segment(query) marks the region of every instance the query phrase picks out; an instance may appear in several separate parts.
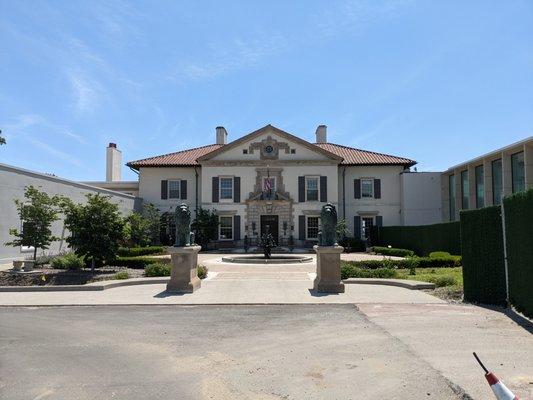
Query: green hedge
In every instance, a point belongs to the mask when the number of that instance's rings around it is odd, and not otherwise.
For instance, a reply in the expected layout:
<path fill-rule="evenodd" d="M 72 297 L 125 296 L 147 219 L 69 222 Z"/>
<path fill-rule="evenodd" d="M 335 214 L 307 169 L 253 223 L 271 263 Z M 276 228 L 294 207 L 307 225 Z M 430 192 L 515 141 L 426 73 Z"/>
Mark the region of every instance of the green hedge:
<path fill-rule="evenodd" d="M 383 278 L 388 279 L 397 278 L 398 274 L 396 270 L 392 268 L 388 268 L 368 269 L 362 268 L 349 264 L 343 264 L 341 267 L 341 279 L 354 278 Z"/>
<path fill-rule="evenodd" d="M 533 188 L 531 190 L 513 195 L 504 199 L 507 253 L 509 284 L 509 295 L 510 301 L 516 308 L 527 316 L 533 319 L 533 201 Z"/>
<path fill-rule="evenodd" d="M 170 258 L 145 257 L 118 257 L 109 263 L 110 265 L 117 266 L 123 266 L 131 268 L 137 268 L 141 269 L 146 267 L 147 265 L 157 263 L 170 263 Z"/>
<path fill-rule="evenodd" d="M 130 248 L 124 247 L 120 247 L 118 251 L 118 256 L 123 257 L 134 257 L 150 255 L 159 254 L 164 254 L 165 251 L 163 247 L 159 246 L 149 246 L 147 247 L 136 247 Z"/>
<path fill-rule="evenodd" d="M 413 256 L 415 255 L 414 251 L 405 249 L 397 248 L 392 248 L 385 247 L 375 246 L 374 245 L 373 250 L 375 253 L 384 255 L 402 257 Z"/>
<path fill-rule="evenodd" d="M 460 213 L 463 274 L 464 284 L 464 301 L 476 302 L 495 305 L 506 305 L 506 294 L 503 249 L 503 241 L 500 206 L 493 206 L 476 210 L 464 211 Z"/>
<path fill-rule="evenodd" d="M 461 261 L 453 258 L 440 258 L 418 257 L 412 257 L 410 258 L 395 260 L 390 259 L 376 260 L 352 261 L 343 261 L 342 265 L 352 265 L 356 267 L 368 269 L 389 268 L 407 269 L 412 268 L 452 268 L 461 266 Z"/>
<path fill-rule="evenodd" d="M 345 237 L 340 240 L 339 241 L 339 245 L 343 246 L 344 247 L 346 252 L 365 252 L 366 250 L 366 242 L 363 240 L 352 237 Z"/>
<path fill-rule="evenodd" d="M 445 251 L 454 254 L 460 254 L 461 247 L 460 240 L 460 222 L 454 222 L 417 226 L 398 226 L 376 227 L 372 236 L 374 241 L 373 244 L 384 246 L 391 246 L 397 248 L 409 249 L 414 251 L 417 255 L 426 256 L 435 251 Z"/>

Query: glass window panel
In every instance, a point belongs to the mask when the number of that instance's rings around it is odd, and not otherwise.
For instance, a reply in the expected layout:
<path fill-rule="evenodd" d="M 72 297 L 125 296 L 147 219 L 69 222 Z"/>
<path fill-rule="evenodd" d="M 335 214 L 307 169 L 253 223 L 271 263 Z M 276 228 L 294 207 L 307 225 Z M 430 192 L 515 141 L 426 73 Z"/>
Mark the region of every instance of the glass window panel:
<path fill-rule="evenodd" d="M 307 201 L 318 201 L 319 196 L 318 193 L 318 178 L 314 177 L 309 177 L 307 178 L 306 179 L 306 197 Z"/>
<path fill-rule="evenodd" d="M 449 175 L 449 209 L 450 219 L 451 221 L 455 220 L 455 190 L 455 175 L 451 174 L 453 175 Z"/>
<path fill-rule="evenodd" d="M 219 230 L 219 238 L 222 240 L 232 240 L 233 238 L 233 217 L 231 216 L 222 216 L 218 218 L 220 223 Z"/>
<path fill-rule="evenodd" d="M 220 178 L 220 199 L 230 200 L 233 199 L 233 178 L 229 177 L 231 178 Z"/>
<path fill-rule="evenodd" d="M 361 182 L 361 194 L 363 198 L 373 198 L 373 179 L 362 179 Z"/>
<path fill-rule="evenodd" d="M 502 202 L 503 187 L 502 184 L 502 161 L 503 160 L 499 159 L 492 162 L 492 185 L 493 205 L 500 205 Z"/>
<path fill-rule="evenodd" d="M 180 197 L 180 181 L 178 180 L 169 180 L 168 183 L 168 198 L 171 199 L 179 199 Z"/>
<path fill-rule="evenodd" d="M 484 182 L 484 169 L 483 165 L 482 165 L 475 167 L 476 192 L 476 208 L 480 208 L 484 207 L 485 203 L 484 198 L 485 193 Z"/>
<path fill-rule="evenodd" d="M 371 229 L 373 225 L 373 217 L 363 217 L 362 219 L 363 225 L 363 230 L 364 236 L 367 240 L 370 237 Z"/>
<path fill-rule="evenodd" d="M 512 193 L 520 192 L 525 190 L 525 179 L 524 156 L 524 152 L 522 152 L 511 155 L 512 182 Z"/>
<path fill-rule="evenodd" d="M 318 238 L 319 226 L 319 217 L 308 217 L 307 220 L 307 238 L 310 239 L 316 239 Z"/>
<path fill-rule="evenodd" d="M 465 170 L 461 172 L 461 180 L 462 202 L 462 209 L 467 210 L 468 210 L 469 206 L 469 189 L 468 172 L 469 171 Z"/>

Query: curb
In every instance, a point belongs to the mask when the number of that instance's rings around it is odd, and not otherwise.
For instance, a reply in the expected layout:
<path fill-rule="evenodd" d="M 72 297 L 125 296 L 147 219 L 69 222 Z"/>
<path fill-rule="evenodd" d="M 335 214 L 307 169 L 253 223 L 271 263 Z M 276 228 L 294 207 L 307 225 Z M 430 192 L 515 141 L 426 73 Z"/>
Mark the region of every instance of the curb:
<path fill-rule="evenodd" d="M 417 281 L 412 280 L 394 279 L 370 278 L 349 278 L 342 281 L 345 284 L 363 284 L 378 285 L 395 286 L 404 288 L 412 290 L 435 289 L 435 284 L 427 282 Z"/>
<path fill-rule="evenodd" d="M 83 285 L 60 285 L 38 286 L 0 286 L 0 292 L 44 292 L 67 291 L 101 291 L 113 288 L 125 286 L 130 286 L 148 284 L 154 284 L 167 283 L 170 277 L 156 277 L 154 278 L 135 278 L 124 280 L 113 280 L 105 281 L 105 283 L 99 282 L 95 282 Z"/>

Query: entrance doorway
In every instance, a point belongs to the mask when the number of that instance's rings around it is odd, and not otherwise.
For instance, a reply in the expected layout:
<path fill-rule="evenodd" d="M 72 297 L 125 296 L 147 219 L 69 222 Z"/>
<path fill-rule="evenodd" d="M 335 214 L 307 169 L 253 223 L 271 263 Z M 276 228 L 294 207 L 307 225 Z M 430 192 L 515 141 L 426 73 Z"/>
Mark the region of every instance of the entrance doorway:
<path fill-rule="evenodd" d="M 273 237 L 276 244 L 279 245 L 279 219 L 278 215 L 260 215 L 260 229 L 261 237 L 266 231 L 268 225 L 269 230 Z"/>

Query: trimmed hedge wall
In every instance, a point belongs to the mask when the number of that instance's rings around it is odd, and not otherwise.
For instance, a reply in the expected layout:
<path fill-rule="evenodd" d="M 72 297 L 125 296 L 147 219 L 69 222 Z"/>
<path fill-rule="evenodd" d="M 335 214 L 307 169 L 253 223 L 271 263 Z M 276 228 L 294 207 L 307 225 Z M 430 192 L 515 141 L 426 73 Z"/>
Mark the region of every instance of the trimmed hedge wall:
<path fill-rule="evenodd" d="M 157 263 L 169 263 L 171 262 L 170 258 L 165 258 L 151 257 L 146 256 L 142 257 L 118 257 L 114 260 L 109 262 L 108 264 L 114 266 L 122 266 L 131 268 L 136 269 L 134 268 L 144 269 L 147 265 Z"/>
<path fill-rule="evenodd" d="M 526 192 L 518 193 L 504 199 L 506 236 L 509 284 L 509 293 L 510 301 L 516 308 L 527 316 L 533 318 L 533 189 Z"/>
<path fill-rule="evenodd" d="M 132 248 L 124 247 L 120 247 L 118 251 L 118 256 L 123 257 L 133 257 L 151 255 L 160 254 L 164 254 L 165 251 L 163 247 L 159 246 L 148 246 L 146 247 L 130 247 Z"/>
<path fill-rule="evenodd" d="M 374 240 L 373 244 L 377 244 L 383 246 L 387 246 L 391 245 L 392 247 L 413 250 L 417 255 L 426 256 L 435 251 L 445 251 L 451 254 L 459 255 L 461 250 L 460 237 L 460 221 L 444 223 L 418 226 L 396 226 L 376 227 L 373 236 Z"/>
<path fill-rule="evenodd" d="M 500 206 L 493 206 L 480 209 L 460 212 L 460 217 L 464 290 L 464 297 L 465 301 L 497 305 L 506 305 L 506 294 L 502 227 Z"/>
<path fill-rule="evenodd" d="M 396 248 L 390 248 L 386 247 L 374 246 L 372 249 L 375 253 L 390 256 L 404 257 L 413 256 L 415 255 L 414 251 L 406 249 Z"/>

